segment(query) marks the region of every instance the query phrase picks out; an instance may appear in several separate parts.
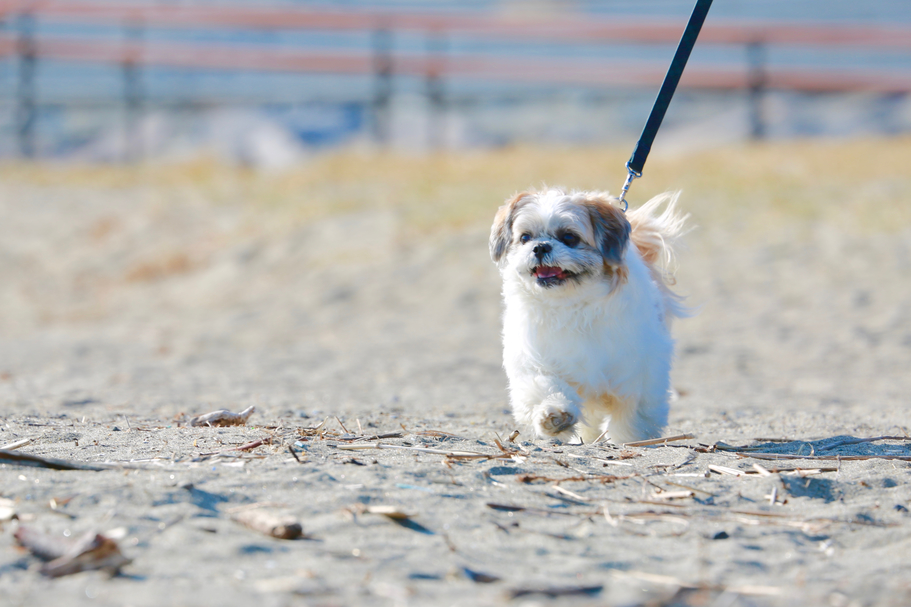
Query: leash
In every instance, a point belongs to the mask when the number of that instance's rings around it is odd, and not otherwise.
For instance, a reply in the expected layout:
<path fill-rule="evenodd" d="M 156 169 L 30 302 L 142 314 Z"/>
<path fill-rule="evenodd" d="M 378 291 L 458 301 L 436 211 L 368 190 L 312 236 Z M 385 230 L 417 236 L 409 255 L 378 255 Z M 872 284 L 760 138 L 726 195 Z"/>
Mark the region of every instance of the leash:
<path fill-rule="evenodd" d="M 626 164 L 628 174 L 619 197 L 624 213 L 628 208 L 628 202 L 624 199 L 634 179 L 641 177 L 645 162 L 650 151 L 652 144 L 673 96 L 711 5 L 713 0 L 697 0 L 696 4 L 677 48 L 673 59 L 658 94 L 648 119 L 631 157 Z"/>

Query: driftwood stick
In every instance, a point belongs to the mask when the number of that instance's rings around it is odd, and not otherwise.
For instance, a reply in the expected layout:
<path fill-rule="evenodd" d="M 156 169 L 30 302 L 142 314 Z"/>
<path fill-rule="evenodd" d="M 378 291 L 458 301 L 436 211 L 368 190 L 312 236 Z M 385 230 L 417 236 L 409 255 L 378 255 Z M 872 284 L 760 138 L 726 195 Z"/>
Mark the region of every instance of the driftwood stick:
<path fill-rule="evenodd" d="M 279 514 L 273 511 L 259 508 L 249 508 L 237 512 L 231 515 L 232 519 L 257 532 L 279 539 L 298 539 L 303 533 L 302 526 L 298 520 L 292 516 Z"/>

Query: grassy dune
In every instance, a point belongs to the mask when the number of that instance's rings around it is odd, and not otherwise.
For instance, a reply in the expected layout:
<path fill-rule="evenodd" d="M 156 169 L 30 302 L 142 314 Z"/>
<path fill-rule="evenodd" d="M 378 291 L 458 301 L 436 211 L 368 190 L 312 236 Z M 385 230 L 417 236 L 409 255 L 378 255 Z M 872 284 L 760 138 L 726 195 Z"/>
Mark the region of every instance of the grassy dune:
<path fill-rule="evenodd" d="M 329 152 L 284 172 L 260 172 L 205 159 L 179 164 L 155 164 L 133 167 L 38 164 L 7 164 L 0 167 L 0 177 L 6 181 L 95 189 L 141 190 L 145 194 L 168 202 L 203 201 L 219 204 L 238 204 L 279 213 L 293 223 L 334 213 L 373 209 L 395 209 L 406 227 L 424 231 L 489 221 L 495 206 L 515 191 L 545 184 L 574 188 L 618 191 L 625 173 L 626 148 L 522 148 L 483 151 L 448 152 L 426 155 L 348 150 Z M 847 231 L 895 231 L 911 226 L 911 137 L 885 139 L 792 141 L 733 146 L 670 155 L 655 147 L 644 178 L 636 182 L 630 198 L 634 205 L 663 190 L 683 190 L 684 207 L 693 213 L 696 223 L 745 227 L 751 233 L 798 219 L 831 223 Z"/>

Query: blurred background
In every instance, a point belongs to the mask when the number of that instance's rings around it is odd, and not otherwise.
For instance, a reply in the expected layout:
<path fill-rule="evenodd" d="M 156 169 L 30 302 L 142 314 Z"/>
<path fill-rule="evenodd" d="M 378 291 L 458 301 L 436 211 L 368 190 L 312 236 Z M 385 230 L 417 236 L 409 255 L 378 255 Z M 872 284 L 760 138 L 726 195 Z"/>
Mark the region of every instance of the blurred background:
<path fill-rule="evenodd" d="M 426 415 L 433 410 L 483 423 L 488 414 L 508 424 L 499 339 L 499 275 L 487 256 L 487 234 L 496 207 L 515 191 L 545 184 L 616 191 L 694 2 L 688 0 L 240 2 L 89 1 L 0 1 L 0 405 L 6 411 L 199 412 L 209 405 L 259 404 L 268 414 L 361 411 L 381 406 Z M 785 434 L 800 414 L 843 417 L 844 408 L 857 407 L 856 420 L 903 419 L 911 379 L 911 179 L 911 5 L 905 0 L 716 0 L 645 168 L 630 195 L 634 205 L 664 190 L 683 190 L 681 202 L 696 227 L 681 258 L 678 288 L 701 313 L 675 327 L 679 342 L 675 384 L 688 400 L 673 413 L 678 429 L 717 408 L 757 415 L 764 435 Z"/>
<path fill-rule="evenodd" d="M 644 120 L 693 4 L 690 0 L 603 1 L 594 0 L 348 1 L 336 2 L 153 1 L 25 0 L 0 2 L 0 156 L 111 161 L 184 158 L 206 149 L 232 161 L 271 168 L 287 166 L 306 155 L 345 145 L 379 145 L 411 150 L 486 148 L 518 144 L 609 144 L 633 140 Z M 661 136 L 686 145 L 801 136 L 895 134 L 911 130 L 911 6 L 901 0 L 786 2 L 733 0 L 713 6 Z"/>

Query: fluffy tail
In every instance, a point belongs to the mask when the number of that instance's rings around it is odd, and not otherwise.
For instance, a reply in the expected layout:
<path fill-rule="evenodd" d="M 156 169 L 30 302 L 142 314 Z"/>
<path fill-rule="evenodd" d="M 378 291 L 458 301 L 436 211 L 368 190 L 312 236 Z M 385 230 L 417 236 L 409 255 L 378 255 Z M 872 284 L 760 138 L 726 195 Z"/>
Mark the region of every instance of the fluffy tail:
<path fill-rule="evenodd" d="M 682 235 L 688 231 L 685 225 L 690 214 L 681 215 L 676 207 L 680 192 L 659 194 L 639 208 L 628 211 L 627 217 L 632 229 L 630 237 L 643 259 L 648 265 L 654 279 L 665 295 L 665 310 L 668 317 L 682 317 L 690 315 L 691 311 L 683 303 L 683 298 L 670 290 L 675 283 L 676 257 L 675 251 Z M 666 204 L 664 211 L 658 214 L 658 208 Z"/>

